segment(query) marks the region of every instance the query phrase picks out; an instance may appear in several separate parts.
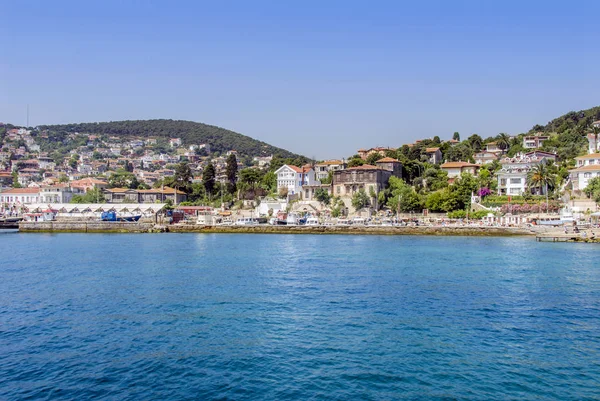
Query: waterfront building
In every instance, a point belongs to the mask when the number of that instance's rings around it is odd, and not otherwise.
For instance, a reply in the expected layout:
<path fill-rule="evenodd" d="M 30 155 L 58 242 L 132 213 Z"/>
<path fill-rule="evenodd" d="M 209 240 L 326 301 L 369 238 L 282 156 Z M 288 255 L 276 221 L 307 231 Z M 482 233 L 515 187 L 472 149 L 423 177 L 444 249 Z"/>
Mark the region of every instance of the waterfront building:
<path fill-rule="evenodd" d="M 534 151 L 523 154 L 518 154 L 511 158 L 507 157 L 501 160 L 502 168 L 497 174 L 498 184 L 498 195 L 521 195 L 527 191 L 527 175 L 535 166 L 541 163 L 546 163 L 557 160 L 557 156 L 553 153 L 538 151 Z M 545 194 L 545 189 L 542 189 L 541 194 Z"/>
<path fill-rule="evenodd" d="M 9 205 L 10 207 L 22 205 L 26 204 L 37 203 L 40 201 L 40 189 L 35 187 L 30 188 L 15 188 L 6 190 L 0 193 L 0 203 Z"/>
<path fill-rule="evenodd" d="M 287 191 L 288 195 L 302 194 L 302 187 L 306 185 L 317 185 L 321 183 L 316 177 L 315 171 L 309 164 L 302 167 L 298 167 L 293 165 L 284 165 L 275 171 L 277 178 L 277 188 L 278 192 Z"/>
<path fill-rule="evenodd" d="M 339 170 L 334 172 L 332 185 L 333 189 L 333 196 L 350 198 L 363 188 L 368 195 L 373 191 L 376 195 L 385 189 L 394 171 L 388 170 L 378 166 L 369 165 L 365 165 Z"/>
<path fill-rule="evenodd" d="M 186 201 L 187 197 L 185 192 L 168 187 L 142 190 L 123 188 L 117 188 L 105 189 L 103 193 L 107 203 L 147 203 L 166 202 L 168 199 L 177 204 Z"/>
<path fill-rule="evenodd" d="M 57 184 L 59 185 L 43 186 L 40 189 L 40 203 L 69 203 L 74 195 L 79 195 L 84 193 L 83 189 L 76 187 L 71 187 L 67 185 L 63 184 Z"/>

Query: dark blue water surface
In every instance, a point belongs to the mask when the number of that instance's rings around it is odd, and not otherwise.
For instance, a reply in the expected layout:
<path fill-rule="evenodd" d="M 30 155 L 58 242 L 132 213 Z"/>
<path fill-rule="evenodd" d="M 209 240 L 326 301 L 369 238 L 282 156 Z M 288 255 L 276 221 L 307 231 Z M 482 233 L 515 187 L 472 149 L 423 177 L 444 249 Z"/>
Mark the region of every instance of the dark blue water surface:
<path fill-rule="evenodd" d="M 529 238 L 473 238 L 381 236 L 158 234 L 154 235 L 8 234 L 0 236 L 0 399 L 143 400 L 230 399 L 306 400 L 311 399 L 499 399 L 571 400 L 600 399 L 600 247 L 593 244 L 545 244 Z"/>

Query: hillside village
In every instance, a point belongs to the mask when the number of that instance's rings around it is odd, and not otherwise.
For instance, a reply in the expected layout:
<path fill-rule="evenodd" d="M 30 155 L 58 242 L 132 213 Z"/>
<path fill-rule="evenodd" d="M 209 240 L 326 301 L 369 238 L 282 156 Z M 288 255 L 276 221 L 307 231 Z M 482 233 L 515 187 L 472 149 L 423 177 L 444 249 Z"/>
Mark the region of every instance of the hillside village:
<path fill-rule="evenodd" d="M 311 161 L 302 157 L 282 157 L 277 154 L 248 154 L 233 148 L 223 152 L 215 151 L 209 143 L 193 143 L 174 136 L 135 136 L 69 132 L 60 144 L 53 140 L 55 133 L 45 127 L 29 128 L 0 123 L 0 202 L 4 215 L 17 215 L 29 210 L 31 205 L 73 204 L 164 203 L 169 207 L 210 206 L 223 211 L 251 212 L 255 216 L 273 216 L 279 211 L 294 211 L 336 218 L 355 216 L 397 215 L 401 213 L 419 215 L 442 213 L 454 218 L 510 215 L 515 223 L 534 213 L 555 213 L 566 207 L 581 214 L 594 212 L 600 199 L 600 108 L 594 108 L 592 113 L 574 113 L 561 117 L 561 126 L 554 119 L 547 127 L 537 126 L 527 133 L 511 136 L 504 133 L 485 139 L 474 133 L 463 140 L 458 132 L 445 140 L 437 136 L 396 147 L 376 147 L 358 149 L 354 155 L 336 160 Z"/>

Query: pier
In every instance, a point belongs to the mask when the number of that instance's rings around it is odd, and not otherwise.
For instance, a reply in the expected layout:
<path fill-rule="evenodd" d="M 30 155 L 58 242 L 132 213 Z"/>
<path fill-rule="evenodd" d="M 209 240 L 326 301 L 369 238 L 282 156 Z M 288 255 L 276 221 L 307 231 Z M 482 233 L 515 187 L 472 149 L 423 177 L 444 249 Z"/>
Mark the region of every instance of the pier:
<path fill-rule="evenodd" d="M 578 233 L 541 233 L 536 235 L 536 242 L 577 242 L 596 243 L 600 243 L 600 238 L 597 238 L 594 234 L 590 235 L 585 232 Z"/>

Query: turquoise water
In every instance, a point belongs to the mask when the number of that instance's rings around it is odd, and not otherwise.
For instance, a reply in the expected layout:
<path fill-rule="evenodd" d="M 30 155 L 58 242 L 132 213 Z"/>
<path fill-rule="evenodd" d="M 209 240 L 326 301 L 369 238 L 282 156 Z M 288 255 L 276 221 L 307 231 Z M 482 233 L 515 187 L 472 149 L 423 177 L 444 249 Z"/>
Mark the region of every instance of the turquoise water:
<path fill-rule="evenodd" d="M 532 238 L 473 238 L 365 236 L 159 234 L 155 235 L 6 234 L 0 240 L 0 399 L 107 400 L 266 399 L 270 400 L 345 399 L 486 399 L 579 400 L 600 398 L 600 249 L 597 245 L 537 243 Z"/>

